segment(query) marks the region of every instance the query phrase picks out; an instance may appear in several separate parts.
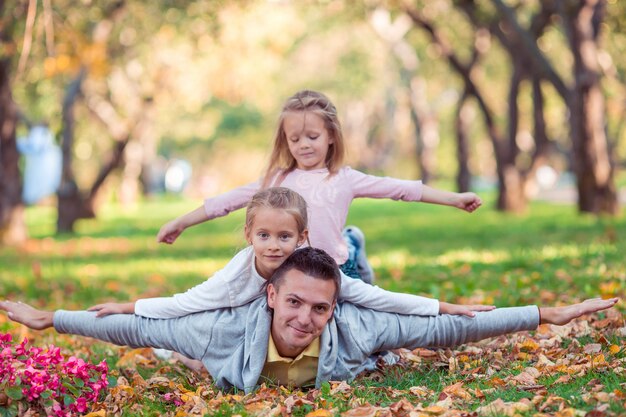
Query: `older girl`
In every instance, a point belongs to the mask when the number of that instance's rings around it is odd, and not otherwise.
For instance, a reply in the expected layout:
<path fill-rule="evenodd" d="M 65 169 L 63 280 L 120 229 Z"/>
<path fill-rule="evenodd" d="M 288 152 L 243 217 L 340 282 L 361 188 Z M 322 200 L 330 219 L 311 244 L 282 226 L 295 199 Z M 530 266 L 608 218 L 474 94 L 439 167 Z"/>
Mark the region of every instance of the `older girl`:
<path fill-rule="evenodd" d="M 266 173 L 261 180 L 206 200 L 203 206 L 164 225 L 157 235 L 157 241 L 171 244 L 187 227 L 228 214 L 247 205 L 254 192 L 270 186 L 284 186 L 301 194 L 307 202 L 310 216 L 309 225 L 311 245 L 324 250 L 332 256 L 343 271 L 354 278 L 359 277 L 353 259 L 348 261 L 348 248 L 342 234 L 352 199 L 361 197 L 384 198 L 406 201 L 418 201 L 453 206 L 471 213 L 483 203 L 475 193 L 457 193 L 437 190 L 419 182 L 367 175 L 343 165 L 344 152 L 344 141 L 336 108 L 326 96 L 317 92 L 306 90 L 297 93 L 287 100 L 280 115 L 272 153 Z"/>

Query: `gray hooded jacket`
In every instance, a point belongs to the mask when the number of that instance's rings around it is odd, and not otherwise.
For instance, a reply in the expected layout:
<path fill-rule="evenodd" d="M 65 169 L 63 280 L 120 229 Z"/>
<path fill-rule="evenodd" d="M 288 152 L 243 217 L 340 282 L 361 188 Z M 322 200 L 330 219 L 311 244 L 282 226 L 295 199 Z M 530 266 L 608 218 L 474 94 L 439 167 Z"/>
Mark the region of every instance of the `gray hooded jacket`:
<path fill-rule="evenodd" d="M 162 348 L 176 351 L 190 358 L 201 360 L 218 385 L 223 388 L 235 387 L 249 392 L 256 387 L 266 359 L 271 321 L 266 299 L 262 297 L 245 306 L 203 312 L 172 319 L 153 319 L 123 314 L 97 318 L 90 312 L 72 312 L 60 310 L 54 313 L 54 327 L 58 332 L 89 336 L 119 345 Z M 535 329 L 539 323 L 539 312 L 536 306 L 505 308 L 477 314 L 474 318 L 453 315 L 415 316 L 384 313 L 346 303 L 337 303 L 333 317 L 322 332 L 316 387 L 328 380 L 350 380 L 364 370 L 370 356 L 377 352 L 403 347 L 411 349 L 422 347 L 448 347 L 512 332 Z"/>

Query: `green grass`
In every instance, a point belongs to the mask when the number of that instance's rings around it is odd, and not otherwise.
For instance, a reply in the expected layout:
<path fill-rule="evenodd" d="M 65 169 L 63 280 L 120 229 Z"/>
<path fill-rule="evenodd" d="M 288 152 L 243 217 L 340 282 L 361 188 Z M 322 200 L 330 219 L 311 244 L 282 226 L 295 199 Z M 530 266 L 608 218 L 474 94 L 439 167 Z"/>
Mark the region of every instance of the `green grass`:
<path fill-rule="evenodd" d="M 493 303 L 499 306 L 531 304 L 556 304 L 596 296 L 625 296 L 626 270 L 626 221 L 625 217 L 601 218 L 578 214 L 573 206 L 533 203 L 527 215 L 518 216 L 494 212 L 488 197 L 485 206 L 472 215 L 447 207 L 386 201 L 359 200 L 353 204 L 348 222 L 362 228 L 367 238 L 367 254 L 377 274 L 377 284 L 387 289 L 424 295 L 448 301 Z M 97 220 L 79 221 L 75 235 L 54 236 L 54 212 L 51 208 L 37 207 L 27 209 L 27 221 L 31 239 L 23 248 L 0 248 L 0 294 L 4 298 L 28 302 L 40 307 L 82 309 L 99 302 L 170 294 L 182 291 L 203 281 L 220 268 L 245 244 L 242 234 L 243 211 L 188 229 L 174 245 L 160 245 L 155 242 L 156 233 L 163 223 L 196 207 L 200 202 L 159 199 L 128 208 L 113 205 L 102 208 Z M 409 369 L 390 368 L 383 372 L 364 376 L 355 383 L 353 394 L 344 398 L 321 393 L 315 407 L 331 403 L 338 413 L 367 403 L 385 407 L 398 401 L 400 395 L 413 403 L 435 403 L 444 387 L 467 378 L 460 373 L 449 373 L 445 364 L 425 362 Z M 604 385 L 605 393 L 624 389 L 626 376 L 605 369 L 588 373 L 565 384 L 553 384 L 560 374 L 541 377 L 550 394 L 565 398 L 570 406 L 588 411 L 594 407 L 575 395 L 590 381 Z M 104 344 L 81 345 L 77 354 L 92 361 L 107 360 L 115 370 L 120 349 Z M 481 403 L 468 403 L 469 410 L 498 398 L 509 402 L 532 397 L 534 393 L 507 386 L 485 396 Z M 127 410 L 127 415 L 157 415 L 175 410 L 171 403 L 165 404 L 153 396 L 142 401 L 140 409 Z M 44 332 L 29 335 L 38 344 L 55 343 L 70 351 L 76 348 L 76 338 Z M 216 416 L 249 415 L 240 403 L 225 401 L 210 414 Z M 489 376 L 504 379 L 532 365 L 521 360 L 512 360 L 509 365 Z M 194 381 L 184 374 L 167 374 L 192 390 Z M 433 392 L 424 398 L 409 393 L 410 387 L 423 386 Z M 491 386 L 483 379 L 466 382 L 469 389 L 487 389 Z M 159 366 L 138 370 L 145 379 L 164 370 Z M 304 416 L 312 410 L 310 403 L 293 408 L 293 415 Z M 623 337 L 607 333 L 608 342 L 624 347 Z M 597 343 L 594 335 L 577 338 L 579 344 Z M 1 317 L 0 331 L 18 331 Z M 617 413 L 621 404 L 611 399 L 608 410 Z M 484 356 L 478 363 L 486 369 L 493 358 Z M 561 349 L 570 349 L 573 339 L 563 338 Z M 500 350 L 505 355 L 511 354 L 511 345 Z M 614 357 L 623 360 L 623 349 Z"/>

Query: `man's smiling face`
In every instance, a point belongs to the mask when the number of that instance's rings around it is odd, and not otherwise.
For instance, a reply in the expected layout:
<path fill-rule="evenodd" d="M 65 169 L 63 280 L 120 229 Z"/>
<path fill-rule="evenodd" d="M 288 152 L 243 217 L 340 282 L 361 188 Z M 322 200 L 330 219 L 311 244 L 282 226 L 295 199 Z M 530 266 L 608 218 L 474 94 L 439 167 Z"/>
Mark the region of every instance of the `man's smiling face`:
<path fill-rule="evenodd" d="M 317 337 L 321 334 L 325 326 L 332 316 L 335 305 L 335 295 L 337 290 L 333 280 L 324 280 L 312 277 L 296 269 L 290 269 L 285 274 L 278 289 L 273 284 L 268 285 L 268 304 L 274 311 L 271 330 L 273 339 L 278 351 L 281 356 L 295 358 Z"/>

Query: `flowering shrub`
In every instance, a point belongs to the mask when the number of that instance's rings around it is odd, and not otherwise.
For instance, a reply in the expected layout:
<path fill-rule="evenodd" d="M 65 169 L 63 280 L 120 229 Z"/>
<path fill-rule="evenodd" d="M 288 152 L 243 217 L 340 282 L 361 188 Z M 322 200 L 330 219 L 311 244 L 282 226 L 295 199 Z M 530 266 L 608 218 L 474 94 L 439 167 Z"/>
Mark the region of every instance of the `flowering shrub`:
<path fill-rule="evenodd" d="M 52 345 L 46 350 L 28 345 L 27 339 L 18 344 L 13 344 L 11 334 L 0 334 L 0 415 L 5 410 L 11 414 L 21 412 L 29 409 L 33 412 L 44 412 L 49 416 L 69 416 L 87 411 L 88 405 L 97 400 L 99 392 L 108 386 L 107 376 L 108 368 L 105 360 L 95 366 L 73 356 L 66 359 L 60 354 L 60 348 Z"/>

